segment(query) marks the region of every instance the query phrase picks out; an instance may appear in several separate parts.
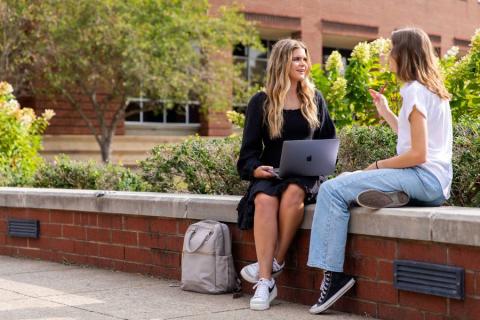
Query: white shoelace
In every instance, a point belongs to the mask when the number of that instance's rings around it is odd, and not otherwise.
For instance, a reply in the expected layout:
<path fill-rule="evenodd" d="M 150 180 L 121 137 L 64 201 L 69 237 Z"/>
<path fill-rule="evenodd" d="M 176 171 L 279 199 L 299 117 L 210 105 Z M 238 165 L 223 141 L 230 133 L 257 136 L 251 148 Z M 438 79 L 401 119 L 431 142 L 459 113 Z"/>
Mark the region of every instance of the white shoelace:
<path fill-rule="evenodd" d="M 269 296 L 269 290 L 271 281 L 267 280 L 268 279 L 261 278 L 253 287 L 253 289 L 256 289 L 254 296 L 254 298 L 265 298 Z"/>
<path fill-rule="evenodd" d="M 324 273 L 324 278 L 320 289 L 321 293 L 320 297 L 318 301 L 320 302 L 324 299 L 326 295 L 331 282 L 332 272 L 326 271 Z"/>

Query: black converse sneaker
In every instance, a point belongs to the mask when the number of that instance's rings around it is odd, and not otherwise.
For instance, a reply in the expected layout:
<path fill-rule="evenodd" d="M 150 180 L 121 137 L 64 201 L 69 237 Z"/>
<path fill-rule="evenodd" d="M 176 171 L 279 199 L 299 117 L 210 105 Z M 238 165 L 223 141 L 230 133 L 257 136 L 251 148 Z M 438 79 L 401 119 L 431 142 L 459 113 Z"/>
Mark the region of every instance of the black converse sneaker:
<path fill-rule="evenodd" d="M 352 288 L 355 282 L 354 278 L 343 273 L 339 272 L 325 271 L 323 280 L 320 288 L 321 294 L 316 304 L 312 306 L 308 311 L 313 314 L 318 314 L 324 312 L 349 290 L 351 288 Z"/>
<path fill-rule="evenodd" d="M 270 303 L 276 298 L 277 294 L 277 288 L 274 279 L 269 280 L 264 278 L 260 278 L 253 288 L 256 289 L 254 296 L 250 299 L 250 309 L 255 310 L 266 310 L 270 308 Z"/>
<path fill-rule="evenodd" d="M 356 201 L 360 206 L 372 209 L 378 209 L 392 207 L 400 207 L 404 206 L 408 204 L 410 199 L 408 195 L 404 191 L 385 192 L 378 190 L 370 189 L 362 192 L 357 195 Z"/>

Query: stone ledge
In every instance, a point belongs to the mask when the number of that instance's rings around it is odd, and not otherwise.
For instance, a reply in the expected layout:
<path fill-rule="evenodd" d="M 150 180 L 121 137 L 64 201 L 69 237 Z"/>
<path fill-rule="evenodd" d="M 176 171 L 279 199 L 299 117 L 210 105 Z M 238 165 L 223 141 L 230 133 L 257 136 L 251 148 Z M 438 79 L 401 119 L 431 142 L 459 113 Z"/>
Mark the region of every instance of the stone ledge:
<path fill-rule="evenodd" d="M 192 219 L 213 219 L 225 222 L 236 222 L 236 208 L 240 196 L 225 196 L 129 192 L 85 190 L 51 189 L 17 188 L 0 188 L 0 207 L 70 210 L 77 211 L 120 214 Z M 353 209 L 350 223 L 349 232 L 354 234 L 437 242 L 464 245 L 480 246 L 480 208 L 446 207 L 404 207 L 406 208 L 386 209 L 375 211 L 362 208 Z M 307 207 L 305 218 L 301 226 L 304 229 L 310 229 L 314 209 L 313 205 Z"/>

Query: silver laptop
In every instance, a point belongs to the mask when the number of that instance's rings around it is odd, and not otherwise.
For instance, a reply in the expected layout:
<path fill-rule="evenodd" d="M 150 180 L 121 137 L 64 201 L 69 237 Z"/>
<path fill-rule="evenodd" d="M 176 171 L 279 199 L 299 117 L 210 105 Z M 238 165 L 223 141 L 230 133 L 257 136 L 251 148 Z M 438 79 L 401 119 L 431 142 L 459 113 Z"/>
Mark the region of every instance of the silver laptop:
<path fill-rule="evenodd" d="M 291 176 L 326 176 L 330 175 L 335 171 L 336 165 L 337 155 L 339 147 L 339 139 L 322 139 L 320 140 L 294 140 L 284 141 L 282 151 L 279 168 L 274 170 L 280 179 Z"/>

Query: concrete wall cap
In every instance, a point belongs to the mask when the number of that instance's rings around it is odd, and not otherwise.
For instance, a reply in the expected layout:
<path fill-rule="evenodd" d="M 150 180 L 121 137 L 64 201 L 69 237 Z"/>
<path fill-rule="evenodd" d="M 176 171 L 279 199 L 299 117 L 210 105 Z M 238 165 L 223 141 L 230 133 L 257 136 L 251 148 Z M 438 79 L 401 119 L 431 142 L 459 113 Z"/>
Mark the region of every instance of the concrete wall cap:
<path fill-rule="evenodd" d="M 139 215 L 176 218 L 199 219 L 213 219 L 225 222 L 236 222 L 237 216 L 236 209 L 240 196 L 221 195 L 171 194 L 166 193 L 87 190 L 24 188 L 11 188 L 5 187 L 0 189 L 0 207 L 67 210 L 132 215 Z M 450 207 L 405 207 L 401 208 L 388 208 L 374 211 L 363 208 L 352 208 L 349 230 L 350 233 L 383 237 L 428 241 L 465 245 L 480 246 L 480 208 Z M 306 212 L 301 228 L 310 230 L 314 211 L 314 204 L 306 207 Z"/>

